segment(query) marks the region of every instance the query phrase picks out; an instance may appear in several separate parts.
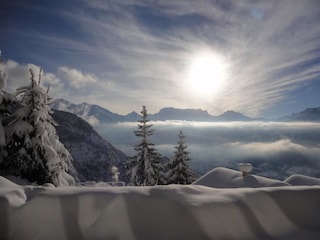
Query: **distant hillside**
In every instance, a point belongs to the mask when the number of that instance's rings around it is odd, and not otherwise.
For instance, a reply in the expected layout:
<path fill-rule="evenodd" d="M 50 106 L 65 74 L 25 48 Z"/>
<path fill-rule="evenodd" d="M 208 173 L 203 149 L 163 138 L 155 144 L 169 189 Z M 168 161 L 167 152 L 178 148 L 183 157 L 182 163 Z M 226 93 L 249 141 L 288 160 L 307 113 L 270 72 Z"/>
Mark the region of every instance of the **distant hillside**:
<path fill-rule="evenodd" d="M 288 116 L 285 116 L 278 119 L 278 120 L 283 121 L 306 121 L 319 122 L 320 120 L 320 107 L 315 107 L 317 108 L 308 108 L 298 113 L 294 113 Z"/>
<path fill-rule="evenodd" d="M 53 113 L 54 120 L 59 124 L 56 128 L 58 134 L 61 142 L 63 143 L 73 157 L 74 161 L 73 163 L 79 175 L 79 179 L 82 181 L 111 181 L 111 173 L 110 169 L 113 165 L 118 167 L 121 173 L 120 180 L 124 175 L 124 171 L 123 164 L 127 158 L 125 154 L 111 145 L 111 144 L 100 136 L 93 128 L 90 124 L 74 114 L 56 110 Z"/>
<path fill-rule="evenodd" d="M 65 111 L 76 114 L 87 121 L 88 121 L 93 124 L 93 121 L 105 123 L 103 122 L 121 122 L 130 120 L 126 117 L 119 114 L 113 113 L 110 111 L 97 105 L 92 105 L 87 103 L 75 104 L 63 99 L 57 99 L 51 106 L 52 109 L 60 110 L 61 111 Z"/>
<path fill-rule="evenodd" d="M 89 122 L 93 125 L 96 123 L 128 122 L 134 122 L 140 119 L 140 115 L 136 112 L 132 112 L 126 115 L 121 115 L 110 111 L 97 105 L 91 105 L 87 103 L 75 104 L 72 103 L 63 99 L 58 99 L 55 103 L 51 105 L 51 108 L 63 111 L 67 111 L 75 114 L 79 116 Z M 218 116 L 214 116 L 210 115 L 207 111 L 199 109 L 179 109 L 171 107 L 162 108 L 158 113 L 153 114 L 149 114 L 149 120 L 175 120 L 198 121 L 251 121 L 251 118 L 239 113 L 232 111 L 228 111 Z"/>

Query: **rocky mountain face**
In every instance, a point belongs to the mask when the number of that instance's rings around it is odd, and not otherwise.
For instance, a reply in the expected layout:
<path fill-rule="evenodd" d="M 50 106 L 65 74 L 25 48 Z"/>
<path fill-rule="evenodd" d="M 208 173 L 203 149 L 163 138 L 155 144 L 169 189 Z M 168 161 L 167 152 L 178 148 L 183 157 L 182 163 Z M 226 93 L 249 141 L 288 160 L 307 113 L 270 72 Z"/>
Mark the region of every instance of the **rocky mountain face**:
<path fill-rule="evenodd" d="M 78 173 L 78 177 L 80 181 L 112 181 L 111 167 L 114 166 L 118 167 L 120 174 L 120 181 L 124 176 L 125 171 L 124 168 L 124 163 L 127 159 L 125 154 L 111 145 L 109 142 L 104 139 L 94 130 L 90 124 L 74 114 L 62 111 L 54 110 L 53 115 L 54 120 L 59 124 L 56 128 L 58 134 L 61 142 L 64 144 L 72 156 L 74 161 L 73 164 Z"/>

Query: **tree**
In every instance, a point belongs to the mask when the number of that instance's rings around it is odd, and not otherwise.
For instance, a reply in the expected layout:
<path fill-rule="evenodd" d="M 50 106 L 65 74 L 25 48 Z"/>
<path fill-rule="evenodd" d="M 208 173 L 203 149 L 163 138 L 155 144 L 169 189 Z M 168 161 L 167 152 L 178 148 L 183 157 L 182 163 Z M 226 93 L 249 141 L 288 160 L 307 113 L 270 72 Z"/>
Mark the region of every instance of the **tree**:
<path fill-rule="evenodd" d="M 0 165 L 7 154 L 6 148 L 6 144 L 5 129 L 10 116 L 11 108 L 14 103 L 14 99 L 12 95 L 13 94 L 8 93 L 1 89 L 0 90 Z"/>
<path fill-rule="evenodd" d="M 168 164 L 169 169 L 166 175 L 167 175 L 168 184 L 190 184 L 196 179 L 195 175 L 190 169 L 187 162 L 191 160 L 189 157 L 189 153 L 187 150 L 187 146 L 184 140 L 185 136 L 184 136 L 182 131 L 180 129 L 179 136 L 178 134 L 179 139 L 176 146 L 173 148 L 177 149 L 174 152 L 174 156 Z"/>
<path fill-rule="evenodd" d="M 3 90 L 6 84 L 7 76 L 6 72 L 0 69 L 0 166 L 7 154 L 6 149 L 5 127 L 9 116 L 10 116 L 11 108 L 14 102 L 14 98 L 13 98 L 12 94 L 9 93 Z M 1 65 L 4 61 L 0 58 L 0 63 Z M 1 58 L 1 50 L 0 52 L 0 56 Z"/>
<path fill-rule="evenodd" d="M 142 118 L 139 122 L 138 126 L 138 130 L 134 131 L 135 135 L 142 139 L 134 148 L 136 152 L 137 152 L 135 156 L 131 158 L 127 164 L 128 172 L 130 175 L 132 183 L 137 186 L 144 186 L 157 185 L 161 176 L 162 167 L 159 162 L 160 155 L 156 150 L 153 143 L 150 141 L 150 137 L 153 135 L 152 124 L 148 124 L 149 120 L 148 121 L 147 111 L 144 105 L 141 112 Z"/>
<path fill-rule="evenodd" d="M 18 88 L 15 94 L 21 105 L 12 115 L 12 121 L 10 121 L 6 129 L 7 148 L 8 156 L 5 165 L 11 172 L 12 174 L 19 175 L 31 181 L 35 181 L 39 184 L 48 183 L 52 183 L 56 186 L 70 185 L 74 183 L 74 179 L 68 173 L 75 170 L 72 165 L 72 158 L 70 154 L 59 140 L 55 128 L 56 124 L 50 114 L 51 113 L 49 105 L 54 100 L 48 96 L 49 87 L 46 91 L 40 86 L 41 78 L 41 69 L 38 81 L 34 80 L 34 72 L 30 69 L 31 77 L 30 85 Z"/>

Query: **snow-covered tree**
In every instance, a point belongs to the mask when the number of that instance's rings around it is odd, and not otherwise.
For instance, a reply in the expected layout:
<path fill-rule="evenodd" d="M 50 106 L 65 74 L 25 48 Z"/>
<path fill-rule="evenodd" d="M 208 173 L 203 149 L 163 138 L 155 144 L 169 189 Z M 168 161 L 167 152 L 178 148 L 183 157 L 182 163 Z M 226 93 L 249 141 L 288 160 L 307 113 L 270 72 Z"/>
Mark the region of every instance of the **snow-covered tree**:
<path fill-rule="evenodd" d="M 177 149 L 174 152 L 174 156 L 170 161 L 168 164 L 168 172 L 166 173 L 168 184 L 190 184 L 196 179 L 195 175 L 189 167 L 189 166 L 187 162 L 191 160 L 189 157 L 189 153 L 187 150 L 187 146 L 185 142 L 185 136 L 184 136 L 182 131 L 180 129 L 179 136 L 178 134 L 179 139 L 176 146 L 173 148 Z"/>
<path fill-rule="evenodd" d="M 4 70 L 0 69 L 0 165 L 7 154 L 6 151 L 6 143 L 4 125 L 6 125 L 6 120 L 8 119 L 11 108 L 13 104 L 13 98 L 12 94 L 9 93 L 4 90 L 6 83 L 7 78 L 7 74 Z M 0 58 L 0 63 L 1 65 L 4 61 Z M 0 56 L 1 58 L 1 50 L 0 52 Z"/>
<path fill-rule="evenodd" d="M 138 124 L 138 130 L 134 131 L 135 135 L 141 139 L 140 141 L 134 148 L 137 153 L 134 157 L 130 158 L 127 164 L 128 172 L 131 178 L 131 183 L 137 186 L 143 186 L 158 185 L 161 175 L 162 167 L 160 163 L 159 164 L 160 154 L 156 150 L 153 143 L 150 140 L 150 138 L 153 134 L 154 130 L 151 129 L 152 125 L 147 122 L 149 122 L 146 108 L 144 105 L 141 112 L 142 118 Z"/>
<path fill-rule="evenodd" d="M 72 163 L 72 158 L 70 154 L 61 142 L 60 142 L 55 129 L 56 124 L 50 114 L 51 113 L 49 105 L 53 101 L 48 95 L 48 91 L 40 86 L 41 74 L 41 69 L 38 81 L 35 80 L 33 71 L 30 69 L 31 76 L 29 85 L 17 89 L 15 96 L 18 98 L 21 105 L 11 116 L 12 120 L 8 125 L 6 129 L 6 134 L 8 157 L 5 163 L 6 167 L 14 174 L 19 175 L 31 181 L 35 181 L 39 184 L 48 183 L 52 183 L 56 186 L 70 185 L 74 183 L 74 178 L 68 173 L 74 170 Z"/>
<path fill-rule="evenodd" d="M 6 145 L 5 128 L 8 120 L 10 116 L 10 111 L 14 101 L 12 94 L 8 93 L 1 89 L 0 90 L 0 165 L 2 161 L 7 154 L 6 151 Z"/>

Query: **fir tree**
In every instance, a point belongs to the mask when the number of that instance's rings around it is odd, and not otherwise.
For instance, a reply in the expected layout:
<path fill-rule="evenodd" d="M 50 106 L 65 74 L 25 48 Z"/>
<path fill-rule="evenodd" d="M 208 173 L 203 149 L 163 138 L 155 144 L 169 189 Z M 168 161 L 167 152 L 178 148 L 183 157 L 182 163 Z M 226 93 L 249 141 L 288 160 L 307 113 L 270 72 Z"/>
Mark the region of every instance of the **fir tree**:
<path fill-rule="evenodd" d="M 19 175 L 31 181 L 35 181 L 39 184 L 48 183 L 52 183 L 56 186 L 69 185 L 74 183 L 74 179 L 67 173 L 73 169 L 72 162 L 72 157 L 59 140 L 55 128 L 56 124 L 50 115 L 51 111 L 49 105 L 53 100 L 48 96 L 48 92 L 40 86 L 41 74 L 40 69 L 39 80 L 35 81 L 33 72 L 30 68 L 31 77 L 30 85 L 18 88 L 15 95 L 19 97 L 19 101 L 21 105 L 13 114 L 11 118 L 14 119 L 7 125 L 6 132 L 8 157 L 5 166 L 11 170 L 13 174 Z"/>
<path fill-rule="evenodd" d="M 187 162 L 191 160 L 189 157 L 189 153 L 187 150 L 187 146 L 184 140 L 185 136 L 183 134 L 181 130 L 180 129 L 179 136 L 178 134 L 179 139 L 176 146 L 173 148 L 177 149 L 174 152 L 174 156 L 168 164 L 168 168 L 167 177 L 168 184 L 190 184 L 196 179 L 194 174 L 190 169 Z"/>
<path fill-rule="evenodd" d="M 12 104 L 13 106 L 14 100 L 13 95 L 5 91 L 4 88 L 6 84 L 7 77 L 7 73 L 4 70 L 0 69 L 0 168 L 3 161 L 7 154 L 6 150 L 6 146 L 5 129 L 8 119 L 10 115 Z M 4 63 L 4 60 L 1 59 L 1 50 L 0 52 L 0 64 Z"/>
<path fill-rule="evenodd" d="M 12 94 L 6 92 L 1 89 L 0 90 L 0 166 L 7 154 L 6 148 L 6 144 L 5 129 L 10 117 L 11 108 L 14 102 L 14 98 L 13 98 Z"/>
<path fill-rule="evenodd" d="M 142 118 L 139 122 L 138 126 L 138 130 L 134 131 L 135 135 L 142 139 L 134 148 L 136 152 L 137 152 L 135 156 L 130 159 L 127 165 L 131 179 L 131 183 L 137 186 L 145 186 L 156 185 L 159 183 L 159 179 L 161 175 L 161 170 L 162 168 L 159 162 L 160 154 L 155 150 L 154 145 L 150 140 L 150 138 L 153 134 L 154 131 L 151 129 L 152 125 L 148 123 L 147 111 L 144 105 L 141 112 Z"/>

